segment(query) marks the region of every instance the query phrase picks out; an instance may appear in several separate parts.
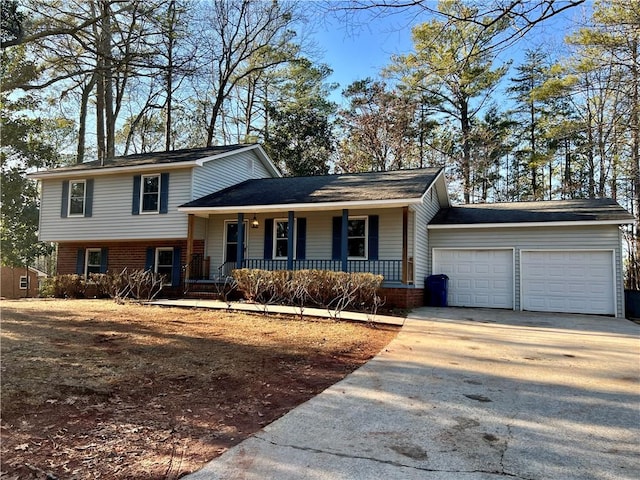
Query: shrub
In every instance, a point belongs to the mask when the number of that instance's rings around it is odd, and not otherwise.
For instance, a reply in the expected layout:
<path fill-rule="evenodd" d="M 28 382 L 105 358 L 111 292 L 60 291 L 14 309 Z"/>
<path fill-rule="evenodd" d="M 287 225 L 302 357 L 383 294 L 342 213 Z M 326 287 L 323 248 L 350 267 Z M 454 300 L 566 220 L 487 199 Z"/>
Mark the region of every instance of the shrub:
<path fill-rule="evenodd" d="M 52 277 L 46 279 L 42 292 L 44 296 L 52 296 L 58 298 L 84 298 L 87 287 L 87 284 L 83 276 L 75 274 L 66 274 Z"/>
<path fill-rule="evenodd" d="M 269 271 L 254 269 L 239 269 L 232 272 L 234 278 L 238 288 L 244 295 L 247 300 L 266 305 L 274 303 L 283 303 L 295 306 L 302 310 L 304 306 L 312 305 L 332 309 L 337 313 L 349 307 L 361 310 L 371 310 L 371 305 L 379 305 L 380 300 L 376 293 L 384 278 L 380 275 L 376 275 L 369 273 L 350 273 L 319 270 L 279 271 Z"/>

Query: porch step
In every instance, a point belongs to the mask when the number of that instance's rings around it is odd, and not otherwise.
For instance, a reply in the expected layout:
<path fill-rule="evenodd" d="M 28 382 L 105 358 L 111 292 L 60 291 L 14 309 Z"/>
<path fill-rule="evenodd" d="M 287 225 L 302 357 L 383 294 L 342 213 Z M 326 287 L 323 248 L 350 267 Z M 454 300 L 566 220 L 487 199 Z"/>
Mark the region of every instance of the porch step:
<path fill-rule="evenodd" d="M 189 291 L 184 294 L 184 298 L 201 299 L 215 300 L 219 300 L 220 296 L 218 293 L 209 291 L 200 291 L 196 290 L 194 291 Z"/>

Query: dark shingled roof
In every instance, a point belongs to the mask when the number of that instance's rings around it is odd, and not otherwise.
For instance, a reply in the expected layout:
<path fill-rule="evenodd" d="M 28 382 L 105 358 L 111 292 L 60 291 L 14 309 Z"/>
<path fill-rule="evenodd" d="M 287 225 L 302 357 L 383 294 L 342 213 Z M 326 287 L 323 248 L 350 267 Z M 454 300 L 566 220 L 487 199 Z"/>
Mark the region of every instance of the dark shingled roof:
<path fill-rule="evenodd" d="M 633 222 L 634 217 L 615 201 L 610 199 L 576 199 L 570 200 L 479 204 L 442 208 L 431 221 L 431 225 L 503 224 L 515 223 L 607 221 Z"/>
<path fill-rule="evenodd" d="M 211 208 L 245 206 L 337 202 L 351 202 L 381 200 L 399 200 L 420 198 L 435 179 L 440 171 L 439 167 L 422 169 L 381 172 L 300 177 L 270 178 L 249 180 L 182 205 L 182 207 L 198 207 Z"/>
<path fill-rule="evenodd" d="M 55 173 L 69 171 L 136 166 L 151 164 L 163 164 L 194 161 L 208 157 L 226 153 L 251 146 L 248 144 L 238 144 L 236 145 L 207 147 L 177 150 L 166 152 L 156 152 L 114 157 L 105 160 L 103 166 L 98 160 L 65 167 L 56 168 L 49 171 L 39 173 Z"/>

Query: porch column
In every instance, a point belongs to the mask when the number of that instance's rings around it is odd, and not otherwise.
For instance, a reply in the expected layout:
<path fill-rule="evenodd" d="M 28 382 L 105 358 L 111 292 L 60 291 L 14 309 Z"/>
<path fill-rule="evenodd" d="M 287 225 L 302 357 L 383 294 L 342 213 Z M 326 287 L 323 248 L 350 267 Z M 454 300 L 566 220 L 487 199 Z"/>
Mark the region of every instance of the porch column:
<path fill-rule="evenodd" d="M 188 214 L 187 236 L 186 255 L 185 280 L 186 283 L 190 278 L 190 272 L 193 250 L 193 240 L 194 232 L 195 214 Z"/>
<path fill-rule="evenodd" d="M 294 248 L 294 230 L 295 226 L 294 211 L 288 211 L 288 239 L 287 262 L 287 270 L 293 270 Z"/>
<path fill-rule="evenodd" d="M 347 272 L 348 270 L 348 225 L 349 209 L 343 209 L 342 214 L 341 239 L 341 253 L 342 271 Z"/>
<path fill-rule="evenodd" d="M 244 213 L 238 213 L 237 219 L 237 223 L 238 227 L 237 232 L 238 237 L 237 242 L 237 253 L 236 268 L 240 269 L 243 265 L 244 255 Z"/>
<path fill-rule="evenodd" d="M 408 217 L 408 206 L 403 207 L 402 222 L 402 283 L 407 285 L 408 281 Z"/>

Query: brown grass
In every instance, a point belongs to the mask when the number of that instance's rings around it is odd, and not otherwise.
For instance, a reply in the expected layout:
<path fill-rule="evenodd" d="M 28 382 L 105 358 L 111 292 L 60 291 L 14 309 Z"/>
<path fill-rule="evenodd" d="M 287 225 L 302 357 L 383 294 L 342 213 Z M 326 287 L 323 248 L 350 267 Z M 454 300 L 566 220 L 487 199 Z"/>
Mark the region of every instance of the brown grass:
<path fill-rule="evenodd" d="M 105 300 L 1 301 L 2 444 L 1 479 L 72 478 L 177 478 L 201 467 L 204 463 L 347 375 L 382 349 L 395 335 L 398 328 L 280 316 L 271 317 L 225 312 L 114 304 Z"/>

